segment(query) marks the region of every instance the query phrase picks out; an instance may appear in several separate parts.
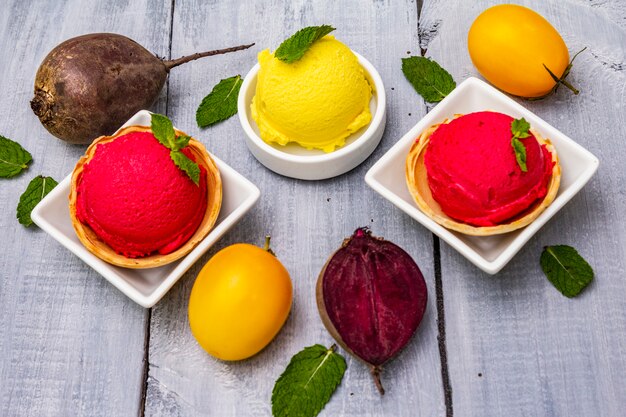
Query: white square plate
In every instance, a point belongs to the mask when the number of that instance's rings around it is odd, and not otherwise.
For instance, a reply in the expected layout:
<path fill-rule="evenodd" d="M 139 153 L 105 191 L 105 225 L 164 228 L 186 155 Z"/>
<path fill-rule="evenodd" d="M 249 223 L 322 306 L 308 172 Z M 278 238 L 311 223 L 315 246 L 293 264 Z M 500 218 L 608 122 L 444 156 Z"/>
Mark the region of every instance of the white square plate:
<path fill-rule="evenodd" d="M 219 170 L 223 185 L 223 197 L 221 209 L 217 221 L 207 236 L 186 256 L 172 263 L 160 267 L 145 269 L 129 269 L 108 264 L 89 252 L 78 239 L 71 223 L 68 197 L 70 190 L 71 173 L 40 202 L 32 212 L 31 216 L 34 223 L 75 254 L 131 299 L 146 308 L 151 307 L 158 302 L 180 277 L 254 205 L 261 194 L 257 187 L 218 158 L 211 154 Z M 133 125 L 150 126 L 151 113 L 143 109 L 121 127 Z"/>
<path fill-rule="evenodd" d="M 369 186 L 442 239 L 485 272 L 494 274 L 501 270 L 532 236 L 586 184 L 596 171 L 599 165 L 599 160 L 587 150 L 534 114 L 504 94 L 479 79 L 470 77 L 458 86 L 390 149 L 366 174 L 365 181 Z M 430 219 L 417 207 L 408 190 L 405 179 L 405 160 L 412 144 L 423 130 L 457 114 L 465 114 L 485 110 L 491 110 L 507 114 L 516 118 L 524 117 L 534 129 L 550 140 L 556 148 L 562 170 L 560 189 L 553 203 L 528 226 L 506 234 L 491 236 L 470 236 L 449 230 Z"/>

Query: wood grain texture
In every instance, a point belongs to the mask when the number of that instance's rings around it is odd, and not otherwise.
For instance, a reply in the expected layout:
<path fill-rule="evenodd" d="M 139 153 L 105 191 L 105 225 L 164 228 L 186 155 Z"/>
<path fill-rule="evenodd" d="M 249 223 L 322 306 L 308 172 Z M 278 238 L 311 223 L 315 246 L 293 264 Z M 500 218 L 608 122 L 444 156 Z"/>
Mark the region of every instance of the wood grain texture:
<path fill-rule="evenodd" d="M 455 416 L 621 416 L 625 405 L 626 389 L 623 383 L 626 370 L 626 228 L 622 213 L 626 202 L 626 171 L 623 167 L 626 152 L 622 143 L 626 133 L 626 78 L 625 63 L 626 27 L 622 4 L 618 2 L 521 1 L 547 18 L 562 35 L 571 52 L 589 47 L 577 60 L 569 79 L 583 91 L 575 97 L 562 88 L 556 96 L 537 102 L 520 101 L 528 108 L 594 153 L 601 161 L 598 173 L 582 191 L 549 222 L 496 277 L 483 274 L 447 245 L 442 244 L 442 278 L 444 287 L 448 341 L 447 345 Z M 484 8 L 498 2 L 441 0 L 425 2 L 419 27 L 432 29 L 427 54 L 449 69 L 458 81 L 477 74 L 464 47 L 468 30 L 473 20 Z M 582 295 L 575 299 L 566 299 L 547 281 L 538 264 L 543 245 L 566 244 L 574 246 L 594 267 L 596 279 Z"/>
<path fill-rule="evenodd" d="M 0 7 L 0 74 L 0 115 L 0 133 L 21 143 L 33 156 L 34 162 L 26 172 L 11 180 L 0 180 L 0 228 L 2 235 L 0 242 L 0 393 L 0 416 L 111 416 L 136 415 L 139 411 L 143 369 L 144 337 L 147 312 L 127 298 L 80 260 L 35 226 L 27 230 L 15 220 L 15 209 L 20 195 L 32 177 L 41 173 L 60 180 L 70 173 L 85 147 L 69 145 L 51 136 L 41 125 L 29 107 L 36 70 L 44 56 L 58 43 L 76 35 L 98 31 L 118 32 L 131 37 L 160 55 L 167 55 L 169 32 L 169 2 L 158 4 L 147 0 L 130 2 L 88 2 L 70 0 L 66 1 L 3 1 Z"/>
<path fill-rule="evenodd" d="M 451 72 L 457 81 L 477 75 L 466 51 L 466 31 L 480 11 L 501 1 L 422 0 L 419 22 L 417 3 L 411 0 L 281 1 L 122 1 L 4 1 L 0 6 L 0 115 L 0 134 L 20 142 L 35 158 L 30 169 L 16 178 L 0 181 L 0 318 L 0 416 L 195 416 L 269 416 L 272 385 L 295 352 L 315 343 L 333 343 L 320 321 L 314 301 L 315 280 L 326 259 L 357 226 L 370 225 L 374 232 L 402 246 L 420 264 L 430 292 L 427 312 L 413 342 L 387 368 L 382 378 L 388 393 L 380 398 L 365 367 L 350 357 L 344 381 L 321 416 L 445 416 L 437 338 L 432 235 L 364 185 L 365 171 L 425 114 L 426 108 L 400 72 L 400 58 L 424 50 Z M 626 224 L 621 213 L 626 205 L 626 151 L 621 143 L 626 135 L 626 7 L 622 0 L 520 0 L 543 15 L 561 32 L 571 52 L 589 47 L 577 60 L 570 79 L 583 91 L 574 98 L 565 89 L 545 101 L 521 103 L 593 152 L 602 162 L 592 181 L 496 276 L 486 276 L 442 242 L 441 267 L 447 328 L 447 352 L 455 416 L 622 416 L 626 395 Z M 160 56 L 169 56 L 171 27 L 171 57 L 249 42 L 258 42 L 252 50 L 204 59 L 172 70 L 170 81 L 153 110 L 167 112 L 175 124 L 203 142 L 214 153 L 259 186 L 263 195 L 255 208 L 195 265 L 149 315 L 42 231 L 22 228 L 15 219 L 16 202 L 31 178 L 41 173 L 59 180 L 69 174 L 85 147 L 67 145 L 48 134 L 29 109 L 35 71 L 46 53 L 62 40 L 87 32 L 108 31 L 126 34 Z M 195 110 L 202 99 L 220 79 L 247 72 L 256 61 L 256 53 L 267 47 L 275 49 L 283 39 L 303 26 L 325 23 L 337 26 L 336 36 L 373 63 L 382 75 L 388 98 L 388 124 L 383 140 L 373 155 L 355 170 L 332 180 L 309 182 L 280 177 L 264 168 L 249 153 L 236 117 L 202 131 L 195 126 Z M 261 244 L 266 233 L 273 234 L 273 248 L 292 275 L 295 293 L 293 310 L 283 330 L 268 348 L 249 360 L 232 364 L 215 360 L 200 349 L 188 328 L 187 303 L 192 284 L 202 265 L 218 250 L 237 241 Z M 579 298 L 564 298 L 544 277 L 538 262 L 543 245 L 568 244 L 576 247 L 595 269 L 596 279 Z M 149 334 L 149 369 L 144 381 L 144 338 Z"/>
<path fill-rule="evenodd" d="M 400 59 L 410 51 L 419 53 L 417 37 L 417 7 L 413 1 L 387 2 L 256 1 L 235 3 L 227 1 L 201 2 L 176 0 L 171 55 L 185 55 L 198 50 L 224 47 L 241 43 L 256 42 L 257 46 L 248 51 L 203 60 L 182 68 L 170 77 L 169 115 L 175 123 L 206 144 L 209 149 L 257 185 L 263 193 L 257 206 L 200 261 L 181 280 L 153 310 L 150 334 L 149 370 L 146 415 L 155 416 L 265 416 L 271 414 L 270 398 L 273 385 L 293 354 L 315 343 L 330 345 L 332 340 L 319 319 L 314 293 L 317 276 L 328 256 L 359 226 L 370 225 L 375 234 L 384 236 L 406 249 L 422 268 L 431 294 L 427 313 L 417 336 L 403 353 L 387 366 L 382 378 L 388 394 L 380 398 L 366 368 L 348 357 L 348 370 L 340 387 L 322 413 L 327 416 L 440 416 L 444 411 L 437 340 L 432 253 L 432 237 L 367 187 L 363 178 L 368 168 L 425 113 L 425 107 L 402 76 Z M 275 49 L 283 40 L 301 27 L 324 23 L 337 27 L 336 36 L 373 63 L 385 80 L 389 103 L 387 128 L 381 144 L 372 157 L 352 172 L 331 180 L 308 182 L 282 177 L 264 168 L 247 150 L 237 118 L 200 131 L 194 123 L 195 110 L 202 99 L 219 80 L 237 74 L 245 75 L 256 62 L 256 54 L 264 48 Z M 226 363 L 212 359 L 197 345 L 188 327 L 187 302 L 195 277 L 203 264 L 219 249 L 236 242 L 247 242 L 261 245 L 265 233 L 271 233 L 274 250 L 290 272 L 294 285 L 294 302 L 291 315 L 278 337 L 260 354 L 244 362 Z"/>

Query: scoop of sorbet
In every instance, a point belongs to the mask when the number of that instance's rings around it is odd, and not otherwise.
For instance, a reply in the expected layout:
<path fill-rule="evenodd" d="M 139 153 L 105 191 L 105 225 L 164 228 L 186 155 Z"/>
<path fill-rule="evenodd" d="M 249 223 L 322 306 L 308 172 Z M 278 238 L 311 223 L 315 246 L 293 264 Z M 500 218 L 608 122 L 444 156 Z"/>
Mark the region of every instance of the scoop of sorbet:
<path fill-rule="evenodd" d="M 539 200 L 543 199 L 546 195 L 554 164 L 549 151 L 544 145 L 540 145 L 532 133 L 521 141 L 526 150 L 527 172 L 523 172 L 518 164 L 511 142 L 512 135 L 511 124 L 514 119 L 507 115 L 494 112 L 476 112 L 459 117 L 446 124 L 440 125 L 431 136 L 424 158 L 429 186 L 433 197 L 439 204 L 446 215 L 459 221 L 476 226 L 494 226 L 509 221 L 526 210 Z"/>
<path fill-rule="evenodd" d="M 200 185 L 196 185 L 186 174 L 173 163 L 168 149 L 159 143 L 151 132 L 134 132 L 119 137 L 112 141 L 98 145 L 94 155 L 84 168 L 77 185 L 76 213 L 79 220 L 90 227 L 96 235 L 118 253 L 130 258 L 144 257 L 154 253 L 168 254 L 182 246 L 196 231 L 203 219 L 207 206 L 206 169 L 201 165 Z M 193 155 L 186 149 L 182 149 L 189 158 L 194 159 Z"/>
<path fill-rule="evenodd" d="M 264 141 L 284 145 L 294 142 L 308 149 L 319 149 L 325 152 L 332 152 L 338 147 L 343 146 L 347 137 L 369 123 L 371 119 L 369 104 L 372 94 L 372 89 L 355 54 L 345 45 L 329 35 L 315 42 L 301 59 L 293 63 L 286 63 L 279 60 L 267 50 L 260 52 L 258 56 L 260 67 L 255 95 L 251 107 L 251 113 L 260 130 L 260 136 Z"/>

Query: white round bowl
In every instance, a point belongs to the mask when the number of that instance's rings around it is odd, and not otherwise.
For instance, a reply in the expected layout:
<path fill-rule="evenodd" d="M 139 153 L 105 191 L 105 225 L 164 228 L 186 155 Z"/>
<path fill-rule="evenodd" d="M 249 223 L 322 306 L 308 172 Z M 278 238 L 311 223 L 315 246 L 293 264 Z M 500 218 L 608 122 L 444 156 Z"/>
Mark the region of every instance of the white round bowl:
<path fill-rule="evenodd" d="M 262 140 L 259 134 L 259 130 L 251 115 L 251 103 L 256 91 L 257 80 L 260 64 L 256 64 L 245 77 L 238 96 L 238 113 L 240 122 L 246 134 L 246 142 L 249 149 L 256 159 L 269 169 L 279 174 L 294 178 L 308 180 L 319 180 L 334 177 L 353 169 L 361 163 L 372 153 L 379 143 L 383 134 L 386 122 L 386 95 L 383 83 L 379 74 L 372 64 L 358 53 L 354 52 L 358 59 L 373 90 L 370 102 L 370 109 L 372 116 L 370 123 L 348 137 L 345 145 L 330 153 L 325 153 L 320 150 L 309 150 L 297 144 L 293 143 L 283 146 L 276 144 L 269 144 Z"/>

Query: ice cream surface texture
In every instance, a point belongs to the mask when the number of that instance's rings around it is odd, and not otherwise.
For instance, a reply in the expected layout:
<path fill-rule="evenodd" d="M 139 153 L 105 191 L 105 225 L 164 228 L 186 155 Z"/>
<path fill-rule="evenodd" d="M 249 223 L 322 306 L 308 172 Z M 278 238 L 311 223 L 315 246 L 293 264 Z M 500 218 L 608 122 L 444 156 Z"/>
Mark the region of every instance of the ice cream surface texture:
<path fill-rule="evenodd" d="M 439 204 L 446 215 L 464 223 L 475 226 L 494 226 L 511 220 L 546 196 L 555 163 L 549 150 L 543 145 L 539 143 L 530 130 L 530 137 L 520 139 L 526 150 L 527 172 L 523 172 L 518 164 L 511 142 L 512 137 L 511 126 L 514 118 L 501 113 L 484 111 L 461 116 L 447 123 L 442 124 L 432 133 L 424 158 L 429 186 L 433 197 Z"/>
<path fill-rule="evenodd" d="M 80 222 L 89 226 L 95 234 L 119 254 L 131 258 L 143 257 L 156 253 L 163 255 L 173 252 L 189 240 L 203 220 L 207 207 L 207 174 L 205 168 L 199 164 L 201 170 L 199 186 L 195 184 L 185 173 L 175 165 L 170 156 L 170 150 L 160 144 L 151 132 L 132 132 L 105 143 L 98 144 L 94 156 L 85 164 L 77 185 L 76 214 Z M 186 147 L 181 151 L 190 158 L 195 160 L 191 152 Z"/>
<path fill-rule="evenodd" d="M 313 44 L 300 60 L 289 64 L 278 60 L 268 49 L 257 54 L 260 66 L 255 95 L 252 101 L 251 110 L 252 116 L 260 130 L 260 136 L 265 142 L 285 145 L 291 142 L 295 142 L 308 149 L 320 149 L 326 152 L 331 152 L 344 145 L 347 137 L 369 123 L 372 118 L 369 105 L 372 94 L 372 89 L 356 56 L 348 47 L 331 36 L 327 35 Z"/>

